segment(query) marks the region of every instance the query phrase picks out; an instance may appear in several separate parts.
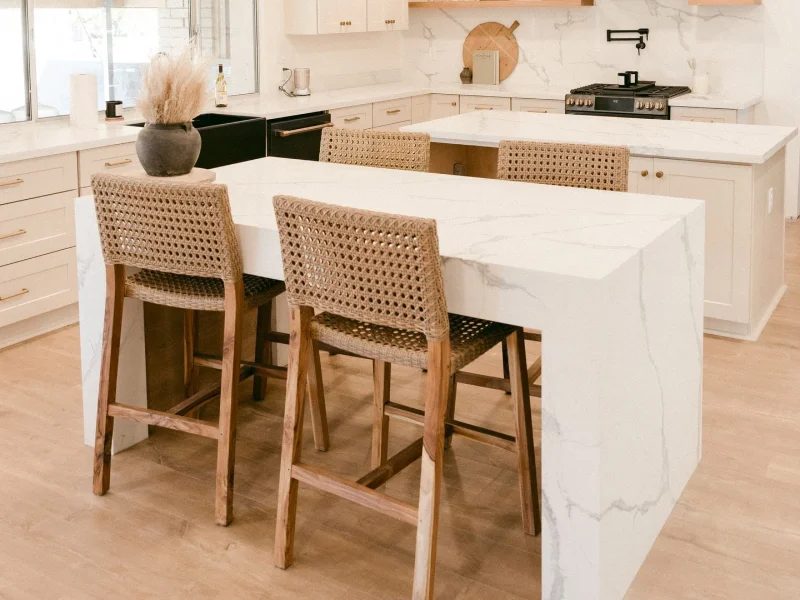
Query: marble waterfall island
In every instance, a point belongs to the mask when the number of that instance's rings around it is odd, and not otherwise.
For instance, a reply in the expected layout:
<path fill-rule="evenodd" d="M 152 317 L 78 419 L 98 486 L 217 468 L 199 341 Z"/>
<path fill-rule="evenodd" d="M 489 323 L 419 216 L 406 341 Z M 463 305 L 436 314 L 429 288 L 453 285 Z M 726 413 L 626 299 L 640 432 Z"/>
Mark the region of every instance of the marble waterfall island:
<path fill-rule="evenodd" d="M 542 460 L 541 483 L 543 516 L 541 577 L 543 598 L 575 600 L 621 600 L 700 460 L 703 350 L 704 205 L 694 200 L 625 194 L 272 158 L 267 158 L 217 169 L 217 182 L 228 186 L 246 273 L 275 278 L 283 278 L 278 235 L 271 200 L 274 195 L 286 194 L 342 205 L 437 219 L 449 311 L 541 330 L 543 335 L 542 438 L 535 441 Z M 92 196 L 76 199 L 80 293 L 85 442 L 93 444 L 98 387 L 105 277 Z M 163 373 L 146 372 L 144 319 L 139 301 L 127 299 L 124 308 L 119 403 L 146 406 L 146 381 Z M 130 428 L 114 427 L 117 451 L 146 437 L 148 427 L 132 424 Z M 270 540 L 264 540 L 265 562 L 271 550 Z M 302 546 L 304 534 L 299 530 L 297 544 Z"/>
<path fill-rule="evenodd" d="M 452 174 L 454 162 L 464 165 L 469 176 L 496 178 L 497 149 L 502 139 L 564 143 L 626 146 L 630 151 L 629 191 L 640 195 L 691 198 L 704 201 L 706 206 L 705 330 L 710 333 L 750 340 L 757 339 L 786 290 L 784 282 L 784 208 L 785 146 L 797 133 L 797 128 L 785 127 L 729 124 L 498 111 L 480 111 L 404 127 L 404 131 L 427 132 L 432 138 L 431 171 Z"/>

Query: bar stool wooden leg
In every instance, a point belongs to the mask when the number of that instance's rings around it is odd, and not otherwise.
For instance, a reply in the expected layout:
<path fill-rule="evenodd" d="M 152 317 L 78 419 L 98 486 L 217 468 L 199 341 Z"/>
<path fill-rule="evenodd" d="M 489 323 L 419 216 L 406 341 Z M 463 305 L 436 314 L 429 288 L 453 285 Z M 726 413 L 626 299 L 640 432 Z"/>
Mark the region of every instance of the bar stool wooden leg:
<path fill-rule="evenodd" d="M 512 399 L 514 404 L 519 484 L 524 532 L 537 536 L 541 529 L 541 521 L 534 447 L 533 440 L 529 387 L 523 329 L 518 329 L 507 338 Z"/>
<path fill-rule="evenodd" d="M 451 421 L 455 419 L 455 411 L 457 387 L 457 381 L 455 373 L 450 379 L 449 389 L 447 403 L 447 407 L 446 420 Z M 451 447 L 453 435 L 454 434 L 452 426 L 445 425 L 445 434 L 444 445 L 445 451 Z"/>
<path fill-rule="evenodd" d="M 503 377 L 505 380 L 509 380 L 510 375 L 508 349 L 507 343 L 504 339 L 501 346 L 502 352 Z M 507 396 L 511 392 L 505 392 Z"/>
<path fill-rule="evenodd" d="M 199 374 L 199 369 L 195 364 L 194 359 L 197 345 L 198 329 L 197 325 L 198 319 L 198 315 L 197 311 L 186 309 L 184 313 L 183 344 L 184 372 L 184 399 L 188 398 L 197 392 L 197 386 Z M 187 412 L 187 416 L 194 418 L 199 418 L 200 408 Z"/>
<path fill-rule="evenodd" d="M 241 335 L 244 293 L 242 280 L 225 284 L 225 309 L 219 423 L 219 435 L 217 460 L 215 513 L 216 523 L 223 526 L 228 525 L 232 520 L 235 451 L 238 403 L 237 393 L 238 389 L 241 353 Z"/>
<path fill-rule="evenodd" d="M 317 451 L 327 451 L 329 444 L 329 435 L 326 412 L 320 355 L 317 342 L 312 340 L 308 343 L 308 372 L 307 376 L 308 392 L 314 441 Z"/>
<path fill-rule="evenodd" d="M 433 598 L 439 508 L 441 491 L 444 447 L 444 423 L 450 379 L 450 343 L 448 339 L 441 342 L 428 342 L 428 378 L 426 394 L 419 503 L 418 508 L 418 526 L 416 544 L 414 578 L 412 599 L 417 600 L 429 600 Z"/>
<path fill-rule="evenodd" d="M 386 462 L 388 453 L 389 418 L 385 413 L 385 406 L 390 400 L 391 363 L 374 359 L 373 364 L 373 382 L 374 386 L 373 397 L 373 418 L 372 441 L 371 468 L 375 469 Z"/>
<path fill-rule="evenodd" d="M 258 307 L 255 346 L 255 354 L 254 361 L 266 364 L 272 364 L 272 344 L 264 339 L 271 329 L 272 313 L 274 300 Z M 266 398 L 267 382 L 267 377 L 260 375 L 255 375 L 253 383 L 253 401 L 261 401 Z"/>
<path fill-rule="evenodd" d="M 111 456 L 113 433 L 113 417 L 108 417 L 108 405 L 115 402 L 116 396 L 117 379 L 125 282 L 125 265 L 106 265 L 106 298 L 104 322 L 103 343 L 98 402 L 96 433 L 94 451 L 93 480 L 93 492 L 98 495 L 103 495 L 108 491 L 110 480 Z"/>
<path fill-rule="evenodd" d="M 294 307 L 290 308 L 290 331 L 289 356 L 286 389 L 285 416 L 283 427 L 281 461 L 277 509 L 276 536 L 274 550 L 274 565 L 280 568 L 286 568 L 292 564 L 298 489 L 298 481 L 292 478 L 292 465 L 300 460 L 302 443 L 303 416 L 305 391 L 309 361 L 304 358 L 308 356 L 310 345 L 310 322 L 314 314 L 313 309 L 309 307 Z"/>

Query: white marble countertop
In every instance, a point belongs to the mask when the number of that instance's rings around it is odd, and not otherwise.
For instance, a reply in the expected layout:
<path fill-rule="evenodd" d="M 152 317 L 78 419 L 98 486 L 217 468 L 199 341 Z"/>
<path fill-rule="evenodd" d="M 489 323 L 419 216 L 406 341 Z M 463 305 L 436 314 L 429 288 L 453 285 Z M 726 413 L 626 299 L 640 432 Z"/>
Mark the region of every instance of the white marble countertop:
<path fill-rule="evenodd" d="M 305 113 L 329 110 L 431 93 L 562 100 L 569 90 L 532 86 L 518 86 L 502 84 L 497 86 L 452 84 L 423 85 L 418 83 L 399 82 L 313 93 L 307 97 L 288 97 L 276 89 L 266 93 L 232 97 L 228 107 L 220 109 L 210 107 L 208 112 L 227 113 L 276 119 Z M 134 141 L 139 129 L 124 126 L 124 122 L 107 124 L 101 120 L 96 129 L 81 130 L 70 127 L 67 117 L 50 119 L 34 123 L 0 124 L 0 164 L 8 162 Z M 724 108 L 742 107 L 742 100 L 728 100 L 714 96 L 705 101 L 700 97 L 686 96 L 692 104 L 673 104 L 677 106 L 698 106 Z M 126 111 L 126 123 L 135 123 L 139 119 L 134 111 Z"/>
<path fill-rule="evenodd" d="M 433 142 L 455 144 L 498 147 L 501 140 L 518 140 L 625 146 L 629 148 L 632 155 L 706 161 L 751 164 L 763 164 L 797 135 L 797 128 L 787 127 L 638 119 L 499 111 L 479 111 L 403 127 L 403 131 L 429 133 Z"/>

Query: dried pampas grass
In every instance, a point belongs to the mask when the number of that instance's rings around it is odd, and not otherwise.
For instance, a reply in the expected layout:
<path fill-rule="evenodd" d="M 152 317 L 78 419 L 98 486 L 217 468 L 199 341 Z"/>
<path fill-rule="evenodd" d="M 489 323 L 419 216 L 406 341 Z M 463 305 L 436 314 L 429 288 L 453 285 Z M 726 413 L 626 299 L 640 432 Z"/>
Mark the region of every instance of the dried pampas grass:
<path fill-rule="evenodd" d="M 143 72 L 142 85 L 137 100 L 137 108 L 149 124 L 175 124 L 189 122 L 204 111 L 210 98 L 210 86 L 207 80 L 207 64 L 193 59 L 191 48 L 178 55 L 172 56 L 161 52 L 152 58 L 149 66 Z"/>

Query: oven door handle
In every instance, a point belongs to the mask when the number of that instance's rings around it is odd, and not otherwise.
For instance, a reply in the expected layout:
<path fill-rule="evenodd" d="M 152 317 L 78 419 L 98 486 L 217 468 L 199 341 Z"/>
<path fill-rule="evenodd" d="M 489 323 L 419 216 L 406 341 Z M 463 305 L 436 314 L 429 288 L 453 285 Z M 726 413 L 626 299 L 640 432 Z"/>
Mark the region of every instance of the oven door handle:
<path fill-rule="evenodd" d="M 323 124 L 317 125 L 291 130 L 280 130 L 275 133 L 280 137 L 289 137 L 302 134 L 311 132 L 320 131 L 325 128 L 334 127 L 333 123 L 325 123 Z"/>

